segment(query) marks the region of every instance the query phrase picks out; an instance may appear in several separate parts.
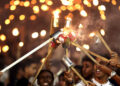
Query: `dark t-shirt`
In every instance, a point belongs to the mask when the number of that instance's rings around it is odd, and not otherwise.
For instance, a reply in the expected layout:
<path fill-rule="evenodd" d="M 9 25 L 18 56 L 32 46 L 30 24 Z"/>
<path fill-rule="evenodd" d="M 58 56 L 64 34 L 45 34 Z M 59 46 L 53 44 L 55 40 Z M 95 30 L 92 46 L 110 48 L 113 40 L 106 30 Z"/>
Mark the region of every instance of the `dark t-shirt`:
<path fill-rule="evenodd" d="M 17 81 L 16 86 L 28 86 L 29 82 L 28 79 L 27 79 L 25 77 L 21 78 L 21 79 Z"/>

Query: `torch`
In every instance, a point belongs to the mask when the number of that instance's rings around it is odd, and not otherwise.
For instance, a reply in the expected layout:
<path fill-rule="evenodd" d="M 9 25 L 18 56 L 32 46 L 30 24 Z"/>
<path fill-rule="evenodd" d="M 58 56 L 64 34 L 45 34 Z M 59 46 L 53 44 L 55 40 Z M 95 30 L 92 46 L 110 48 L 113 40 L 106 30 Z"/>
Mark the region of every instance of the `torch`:
<path fill-rule="evenodd" d="M 100 65 L 92 56 L 88 53 L 86 49 L 85 49 L 81 46 L 78 44 L 74 42 L 71 42 L 71 44 L 79 48 L 91 59 L 95 64 Z"/>
<path fill-rule="evenodd" d="M 106 48 L 109 52 L 110 53 L 112 53 L 112 50 L 111 49 L 105 41 L 99 32 L 97 31 L 96 33 L 99 38 L 103 43 Z"/>
<path fill-rule="evenodd" d="M 61 11 L 59 9 L 55 9 L 57 10 L 53 11 L 54 18 L 53 23 L 53 27 L 59 27 L 59 15 Z"/>
<path fill-rule="evenodd" d="M 10 69 L 11 68 L 25 59 L 29 56 L 33 54 L 33 53 L 37 51 L 49 43 L 54 39 L 58 39 L 56 38 L 61 34 L 63 33 L 61 31 L 57 31 L 59 32 L 54 33 L 51 38 L 50 38 L 46 41 L 35 48 L 23 56 L 21 57 L 17 60 L 8 66 L 1 70 L 2 73 L 3 71 L 3 73 Z"/>
<path fill-rule="evenodd" d="M 65 17 L 66 21 L 66 26 L 64 27 L 69 28 L 72 20 L 73 15 L 74 14 L 70 13 Z"/>
<path fill-rule="evenodd" d="M 64 57 L 62 60 L 66 66 L 72 70 L 83 82 L 87 85 L 88 85 L 88 82 L 83 78 L 81 74 L 79 74 L 77 70 L 73 67 L 73 63 L 72 62 L 68 57 Z"/>

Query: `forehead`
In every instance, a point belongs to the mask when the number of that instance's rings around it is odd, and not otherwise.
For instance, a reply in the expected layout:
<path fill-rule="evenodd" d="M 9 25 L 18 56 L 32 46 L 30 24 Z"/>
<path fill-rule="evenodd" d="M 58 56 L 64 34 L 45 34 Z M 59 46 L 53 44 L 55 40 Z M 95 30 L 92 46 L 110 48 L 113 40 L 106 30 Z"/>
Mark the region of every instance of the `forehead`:
<path fill-rule="evenodd" d="M 52 74 L 50 72 L 46 71 L 43 72 L 39 75 L 42 76 L 52 76 Z"/>

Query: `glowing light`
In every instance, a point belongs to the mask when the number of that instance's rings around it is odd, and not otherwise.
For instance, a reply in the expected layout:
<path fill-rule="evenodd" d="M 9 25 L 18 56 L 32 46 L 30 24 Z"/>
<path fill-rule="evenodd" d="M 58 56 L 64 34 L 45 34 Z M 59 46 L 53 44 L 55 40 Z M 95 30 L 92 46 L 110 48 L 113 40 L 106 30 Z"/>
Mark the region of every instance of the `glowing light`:
<path fill-rule="evenodd" d="M 19 47 L 23 47 L 24 46 L 24 42 L 19 42 Z"/>
<path fill-rule="evenodd" d="M 89 37 L 94 37 L 95 35 L 95 33 L 93 32 L 89 34 Z"/>
<path fill-rule="evenodd" d="M 12 31 L 13 36 L 18 36 L 19 35 L 19 31 L 18 28 L 14 28 Z"/>
<path fill-rule="evenodd" d="M 45 62 L 45 58 L 44 57 L 41 61 L 42 63 Z"/>
<path fill-rule="evenodd" d="M 98 6 L 99 2 L 98 0 L 93 0 L 93 4 L 94 6 Z"/>
<path fill-rule="evenodd" d="M 87 0 L 84 0 L 83 3 L 89 7 L 91 7 L 91 3 Z"/>
<path fill-rule="evenodd" d="M 20 6 L 24 6 L 24 2 L 22 1 L 20 1 Z"/>
<path fill-rule="evenodd" d="M 82 8 L 80 4 L 75 4 L 75 8 L 79 10 L 81 10 L 81 8 Z"/>
<path fill-rule="evenodd" d="M 30 20 L 34 21 L 35 19 L 36 21 L 36 16 L 35 15 L 31 15 L 30 18 Z"/>
<path fill-rule="evenodd" d="M 35 0 L 31 0 L 31 4 L 36 4 L 38 2 Z"/>
<path fill-rule="evenodd" d="M 120 5 L 118 8 L 120 12 Z"/>
<path fill-rule="evenodd" d="M 13 20 L 15 16 L 14 15 L 10 15 L 9 18 L 9 20 Z"/>
<path fill-rule="evenodd" d="M 6 36 L 3 34 L 1 34 L 0 37 L 1 41 L 5 41 L 6 40 Z"/>
<path fill-rule="evenodd" d="M 65 5 L 70 5 L 70 2 L 67 0 L 61 0 L 62 4 Z"/>
<path fill-rule="evenodd" d="M 24 3 L 24 7 L 29 7 L 30 6 L 30 2 L 29 1 L 25 1 Z"/>
<path fill-rule="evenodd" d="M 9 48 L 9 46 L 8 45 L 4 45 L 2 48 L 2 50 L 4 53 L 8 52 Z"/>
<path fill-rule="evenodd" d="M 112 0 L 112 4 L 115 5 L 117 4 L 116 0 Z"/>
<path fill-rule="evenodd" d="M 80 14 L 82 15 L 80 16 L 87 17 L 87 12 L 85 10 L 81 10 Z"/>
<path fill-rule="evenodd" d="M 79 27 L 80 29 L 84 27 L 83 26 L 82 24 L 79 24 Z"/>
<path fill-rule="evenodd" d="M 24 16 L 23 14 L 19 16 L 19 20 L 23 21 L 25 18 L 25 14 Z"/>
<path fill-rule="evenodd" d="M 72 20 L 73 15 L 74 14 L 70 13 L 66 16 L 66 27 L 69 28 Z"/>
<path fill-rule="evenodd" d="M 2 27 L 0 24 L 0 29 L 1 31 Z"/>
<path fill-rule="evenodd" d="M 46 5 L 44 3 L 41 7 L 41 10 L 46 11 L 50 10 L 48 9 L 50 8 Z"/>
<path fill-rule="evenodd" d="M 44 3 L 46 1 L 44 0 L 39 0 L 40 3 Z"/>
<path fill-rule="evenodd" d="M 88 50 L 90 49 L 88 48 L 90 48 L 88 44 L 84 44 L 83 47 Z"/>
<path fill-rule="evenodd" d="M 77 47 L 76 46 L 76 51 L 81 51 L 81 49 Z"/>
<path fill-rule="evenodd" d="M 52 4 L 53 6 L 53 2 L 51 1 L 47 1 L 47 5 L 51 6 Z"/>
<path fill-rule="evenodd" d="M 15 0 L 17 1 L 14 1 L 14 5 L 19 5 L 20 1 L 19 0 Z"/>
<path fill-rule="evenodd" d="M 33 6 L 33 10 L 35 14 L 39 13 L 39 6 Z"/>
<path fill-rule="evenodd" d="M 33 34 L 32 32 L 32 37 L 33 39 L 38 38 L 39 35 L 38 32 L 34 32 Z"/>
<path fill-rule="evenodd" d="M 53 27 L 58 27 L 59 25 L 59 15 L 61 11 L 60 9 L 55 9 L 57 10 L 53 11 L 54 19 L 53 23 Z"/>
<path fill-rule="evenodd" d="M 65 11 L 67 9 L 66 6 L 62 6 L 59 8 L 63 11 Z"/>
<path fill-rule="evenodd" d="M 6 25 L 10 24 L 10 20 L 8 19 L 6 19 L 5 22 Z"/>
<path fill-rule="evenodd" d="M 105 32 L 104 29 L 101 29 L 100 32 L 102 36 L 105 36 Z"/>
<path fill-rule="evenodd" d="M 0 45 L 0 54 L 2 51 L 2 49 Z"/>
<path fill-rule="evenodd" d="M 103 5 L 98 6 L 98 9 L 101 11 L 105 11 L 106 9 L 107 8 Z"/>
<path fill-rule="evenodd" d="M 106 16 L 103 14 L 102 13 L 101 18 L 102 20 L 106 20 Z"/>
<path fill-rule="evenodd" d="M 40 34 L 42 37 L 46 36 L 46 30 L 42 30 L 40 33 Z"/>
<path fill-rule="evenodd" d="M 11 5 L 10 8 L 11 11 L 14 11 L 16 9 L 16 5 Z"/>

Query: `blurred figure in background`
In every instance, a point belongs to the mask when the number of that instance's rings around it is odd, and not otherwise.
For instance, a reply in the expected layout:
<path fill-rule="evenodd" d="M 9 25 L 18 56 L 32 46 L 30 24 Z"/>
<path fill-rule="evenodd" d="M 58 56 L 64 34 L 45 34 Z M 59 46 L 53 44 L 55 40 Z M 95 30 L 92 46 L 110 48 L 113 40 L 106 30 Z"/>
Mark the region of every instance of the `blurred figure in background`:
<path fill-rule="evenodd" d="M 35 72 L 36 74 L 37 68 L 37 62 L 32 59 L 26 59 L 28 60 L 24 61 L 23 70 L 24 73 L 22 78 L 21 79 L 17 81 L 16 86 L 28 86 L 30 84 L 29 81 L 30 77 L 34 76 Z"/>

